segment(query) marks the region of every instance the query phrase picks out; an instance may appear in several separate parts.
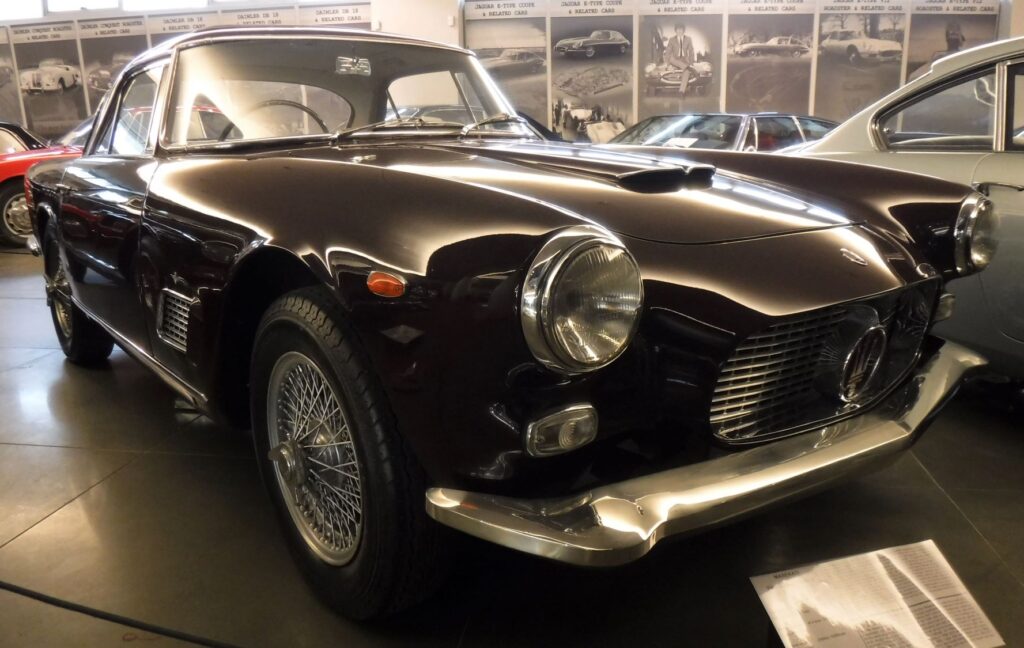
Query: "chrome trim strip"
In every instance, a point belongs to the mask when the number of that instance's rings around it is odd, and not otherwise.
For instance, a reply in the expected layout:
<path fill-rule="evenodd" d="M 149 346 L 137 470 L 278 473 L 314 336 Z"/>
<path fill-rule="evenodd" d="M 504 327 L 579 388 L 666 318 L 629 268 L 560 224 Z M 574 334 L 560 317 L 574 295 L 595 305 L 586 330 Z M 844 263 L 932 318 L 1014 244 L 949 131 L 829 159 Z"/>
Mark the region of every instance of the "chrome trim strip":
<path fill-rule="evenodd" d="M 644 555 L 663 537 L 691 532 L 734 519 L 764 506 L 806 494 L 832 482 L 888 463 L 911 445 L 968 372 L 987 364 L 985 359 L 964 347 L 948 342 L 876 408 L 860 416 L 807 433 L 715 459 L 593 489 L 588 492 L 563 498 L 521 499 L 435 487 L 426 491 L 427 514 L 445 525 L 510 548 L 559 561 L 586 566 L 608 566 L 626 563 Z"/>
<path fill-rule="evenodd" d="M 73 303 L 95 322 L 110 334 L 120 348 L 153 372 L 170 387 L 192 403 L 198 409 L 206 411 L 209 402 L 205 394 L 189 385 L 174 374 L 170 370 L 140 347 L 104 322 L 72 296 Z"/>

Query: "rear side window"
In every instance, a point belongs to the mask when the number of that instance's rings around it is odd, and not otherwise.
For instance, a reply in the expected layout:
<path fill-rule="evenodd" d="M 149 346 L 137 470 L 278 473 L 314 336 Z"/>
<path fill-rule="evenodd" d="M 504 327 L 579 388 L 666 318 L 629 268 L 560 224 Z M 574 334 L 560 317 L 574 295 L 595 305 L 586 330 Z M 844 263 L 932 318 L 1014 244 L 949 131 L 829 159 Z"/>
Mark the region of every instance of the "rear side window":
<path fill-rule="evenodd" d="M 798 121 L 803 131 L 806 141 L 813 141 L 818 140 L 832 130 L 833 125 L 813 119 L 805 118 L 798 118 Z"/>
<path fill-rule="evenodd" d="M 794 120 L 789 117 L 757 117 L 756 121 L 757 127 L 757 151 L 771 151 L 801 143 L 803 139 Z"/>
<path fill-rule="evenodd" d="M 989 69 L 942 87 L 909 104 L 903 105 L 881 117 L 879 124 L 884 143 L 892 150 L 920 150 L 987 151 L 993 148 L 996 105 L 996 84 L 994 70 Z"/>

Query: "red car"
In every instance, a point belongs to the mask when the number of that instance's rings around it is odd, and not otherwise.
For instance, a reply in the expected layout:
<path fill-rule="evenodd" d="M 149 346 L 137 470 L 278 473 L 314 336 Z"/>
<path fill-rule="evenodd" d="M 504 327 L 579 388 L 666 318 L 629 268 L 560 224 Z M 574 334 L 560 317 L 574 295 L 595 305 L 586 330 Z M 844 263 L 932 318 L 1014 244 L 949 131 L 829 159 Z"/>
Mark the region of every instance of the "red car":
<path fill-rule="evenodd" d="M 91 127 L 91 118 L 77 127 L 59 140 L 53 142 L 48 146 L 20 127 L 12 124 L 0 123 L 0 139 L 8 132 L 23 143 L 21 148 L 13 145 L 3 150 L 14 150 L 14 152 L 0 154 L 0 221 L 0 243 L 13 246 L 25 246 L 28 236 L 32 233 L 30 215 L 24 192 L 24 178 L 28 169 L 39 161 L 79 157 Z"/>

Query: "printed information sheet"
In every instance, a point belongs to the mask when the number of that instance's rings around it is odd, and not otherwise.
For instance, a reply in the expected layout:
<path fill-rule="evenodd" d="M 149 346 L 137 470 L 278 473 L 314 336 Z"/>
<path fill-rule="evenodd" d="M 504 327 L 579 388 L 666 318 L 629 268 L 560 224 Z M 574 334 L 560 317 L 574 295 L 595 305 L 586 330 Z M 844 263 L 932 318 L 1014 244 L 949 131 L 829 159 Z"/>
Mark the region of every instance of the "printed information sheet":
<path fill-rule="evenodd" d="M 920 648 L 996 648 L 1004 644 L 999 634 L 962 583 L 933 541 L 928 541 L 876 551 L 752 578 L 752 582 L 785 646 L 789 648 L 877 648 L 894 646 Z"/>

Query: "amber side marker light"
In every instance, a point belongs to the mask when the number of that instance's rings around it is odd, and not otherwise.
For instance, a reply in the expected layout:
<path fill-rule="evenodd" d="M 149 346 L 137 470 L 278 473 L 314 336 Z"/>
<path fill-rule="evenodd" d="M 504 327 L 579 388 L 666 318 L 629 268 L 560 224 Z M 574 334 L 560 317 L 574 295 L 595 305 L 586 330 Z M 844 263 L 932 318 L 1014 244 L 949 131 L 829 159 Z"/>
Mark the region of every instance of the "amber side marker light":
<path fill-rule="evenodd" d="M 367 286 L 372 293 L 383 297 L 393 298 L 402 296 L 405 291 L 405 280 L 399 276 L 390 273 L 378 271 L 372 271 L 367 278 Z"/>

